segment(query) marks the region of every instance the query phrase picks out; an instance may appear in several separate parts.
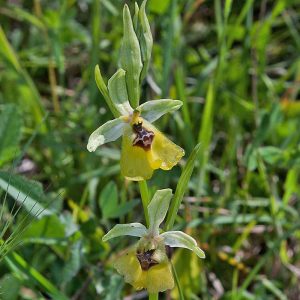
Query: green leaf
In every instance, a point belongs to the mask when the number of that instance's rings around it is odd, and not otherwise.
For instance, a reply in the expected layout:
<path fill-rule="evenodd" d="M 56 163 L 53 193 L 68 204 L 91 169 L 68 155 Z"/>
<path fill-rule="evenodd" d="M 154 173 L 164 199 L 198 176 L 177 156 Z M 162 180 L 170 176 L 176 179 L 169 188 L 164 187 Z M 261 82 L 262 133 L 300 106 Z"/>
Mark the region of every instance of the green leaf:
<path fill-rule="evenodd" d="M 188 249 L 192 251 L 200 258 L 205 258 L 205 254 L 197 245 L 197 243 L 195 239 L 181 231 L 168 231 L 160 235 L 164 239 L 164 243 L 169 246 L 172 247 L 177 247 L 184 248 Z"/>
<path fill-rule="evenodd" d="M 139 201 L 137 200 L 131 200 L 124 203 L 119 204 L 115 209 L 115 210 L 110 213 L 109 218 L 116 218 L 121 217 L 125 215 L 131 211 L 135 207 L 139 204 Z"/>
<path fill-rule="evenodd" d="M 92 133 L 89 138 L 87 147 L 88 151 L 93 152 L 100 146 L 106 143 L 117 140 L 123 133 L 123 129 L 126 124 L 121 118 L 118 118 L 107 122 L 101 126 Z"/>
<path fill-rule="evenodd" d="M 11 5 L 10 9 L 8 8 L 6 8 L 9 13 L 14 15 L 19 21 L 25 21 L 42 30 L 47 30 L 46 26 L 45 25 L 39 18 L 25 10 L 17 6 L 15 6 Z"/>
<path fill-rule="evenodd" d="M 41 130 L 44 132 L 48 131 L 45 125 L 43 123 L 44 109 L 39 92 L 36 87 L 34 82 L 26 70 L 21 67 L 19 60 L 17 56 L 9 42 L 1 26 L 0 27 L 0 59 L 4 58 L 4 62 L 7 62 L 8 70 L 12 70 L 17 76 L 17 79 L 15 83 L 15 88 L 19 91 L 20 99 L 22 104 L 22 108 L 25 112 L 29 112 L 35 117 L 33 118 L 38 126 L 41 124 Z"/>
<path fill-rule="evenodd" d="M 180 100 L 164 99 L 160 99 L 158 100 L 154 100 L 148 101 L 138 107 L 138 110 L 142 111 L 141 112 L 141 116 L 148 121 L 152 123 L 158 119 L 162 116 L 167 113 L 173 112 L 177 110 L 182 106 L 182 102 Z"/>
<path fill-rule="evenodd" d="M 152 12 L 160 14 L 164 14 L 167 10 L 169 6 L 170 2 L 170 0 L 163 0 L 165 1 L 157 0 L 150 0 L 149 3 L 149 8 Z"/>
<path fill-rule="evenodd" d="M 0 121 L 1 119 L 0 126 L 0 166 L 6 162 L 14 158 L 18 153 L 18 146 L 21 136 L 22 119 L 20 113 L 18 109 L 15 105 L 9 104 L 10 105 L 5 105 L 3 110 L 0 114 Z"/>
<path fill-rule="evenodd" d="M 103 190 L 100 196 L 100 200 L 99 202 L 103 217 L 108 219 L 111 218 L 117 218 L 127 214 L 129 212 L 138 204 L 138 200 L 133 200 L 123 203 L 119 204 L 118 201 L 118 194 L 116 185 L 112 182 L 109 182 Z"/>
<path fill-rule="evenodd" d="M 100 200 L 99 203 L 103 217 L 104 218 L 109 218 L 114 211 L 118 204 L 118 193 L 116 184 L 113 182 L 109 182 L 104 188 L 100 196 Z"/>
<path fill-rule="evenodd" d="M 203 272 L 202 262 L 198 258 L 192 251 L 186 251 L 182 248 L 179 248 L 174 254 L 172 258 L 172 263 L 178 275 L 178 281 L 180 282 L 180 286 L 184 297 L 181 297 L 179 290 L 174 289 L 172 292 L 174 299 L 182 300 L 186 300 L 193 299 L 193 294 L 200 294 L 202 290 L 202 286 L 201 281 L 199 278 Z"/>
<path fill-rule="evenodd" d="M 253 171 L 257 168 L 258 162 L 258 153 L 257 149 L 251 149 L 253 150 L 249 151 L 249 155 L 247 157 L 247 168 L 249 171 Z M 247 150 L 249 149 L 250 149 L 248 146 Z M 247 155 L 247 151 L 246 150 L 246 153 Z"/>
<path fill-rule="evenodd" d="M 154 235 L 158 235 L 159 233 L 159 227 L 160 225 L 163 221 L 167 213 L 172 195 L 172 190 L 170 189 L 165 189 L 161 190 L 158 190 L 154 195 L 149 205 L 148 204 L 149 225 L 149 231 L 153 233 Z"/>
<path fill-rule="evenodd" d="M 99 90 L 105 98 L 106 99 L 107 97 L 110 101 L 108 90 L 101 73 L 99 65 L 96 65 L 95 68 L 95 79 L 97 86 Z"/>
<path fill-rule="evenodd" d="M 246 164 L 250 171 L 254 170 L 257 166 L 257 150 L 266 139 L 269 135 L 269 134 L 273 132 L 280 121 L 280 108 L 278 104 L 274 104 L 271 109 L 271 110 L 262 114 L 259 126 L 255 132 L 255 136 L 252 142 L 247 146 L 246 151 L 244 156 L 244 160 Z"/>
<path fill-rule="evenodd" d="M 47 292 L 53 299 L 60 300 L 67 300 L 68 298 L 55 287 L 55 285 L 46 278 L 36 269 L 25 261 L 21 256 L 14 252 L 5 257 L 5 260 L 10 268 L 11 269 L 20 277 L 24 277 L 24 275 L 34 282 L 37 283 L 42 290 Z"/>
<path fill-rule="evenodd" d="M 147 235 L 148 232 L 145 226 L 139 223 L 130 223 L 128 224 L 118 224 L 113 227 L 107 234 L 103 236 L 102 240 L 104 241 L 108 241 L 110 239 L 121 236 L 128 236 L 141 237 L 145 235 Z"/>
<path fill-rule="evenodd" d="M 224 14 L 225 20 L 227 20 L 231 11 L 232 5 L 232 0 L 226 0 L 225 3 Z"/>
<path fill-rule="evenodd" d="M 174 197 L 169 210 L 165 226 L 166 230 L 168 230 L 172 228 L 180 205 L 183 199 L 184 194 L 187 188 L 188 184 L 189 181 L 194 168 L 196 159 L 198 159 L 199 152 L 201 148 L 201 147 L 200 143 L 195 146 L 195 147 L 190 156 L 183 170 L 178 182 Z"/>
<path fill-rule="evenodd" d="M 30 180 L 18 175 L 10 174 L 8 172 L 0 171 L 0 188 L 2 189 L 10 195 L 20 204 L 32 215 L 40 218 L 44 216 L 53 214 L 52 211 L 44 207 L 41 203 L 45 203 L 46 204 L 48 200 L 42 189 L 42 185 L 36 181 Z"/>
<path fill-rule="evenodd" d="M 64 283 L 68 283 L 73 278 L 74 278 L 80 269 L 81 265 L 81 241 L 78 241 L 71 245 L 71 246 L 69 258 L 68 260 L 64 265 L 62 272 L 62 282 Z"/>
<path fill-rule="evenodd" d="M 209 150 L 212 137 L 213 129 L 213 121 L 215 101 L 216 96 L 215 85 L 214 80 L 211 79 L 208 87 L 205 104 L 203 112 L 201 118 L 201 128 L 199 132 L 198 142 L 201 142 L 201 148 L 199 154 L 199 179 L 197 195 L 202 192 L 206 174 L 208 159 L 209 161 L 210 152 Z"/>
<path fill-rule="evenodd" d="M 259 155 L 261 156 L 264 161 L 270 164 L 275 164 L 281 160 L 282 158 L 283 152 L 281 149 L 271 146 L 267 146 L 265 147 L 260 147 L 258 150 Z"/>
<path fill-rule="evenodd" d="M 17 57 L 13 49 L 9 43 L 8 39 L 6 37 L 5 33 L 2 28 L 1 26 L 0 28 L 0 55 L 4 57 L 6 60 L 8 62 L 13 66 L 16 71 L 21 72 L 21 65 L 20 65 Z"/>
<path fill-rule="evenodd" d="M 18 296 L 21 285 L 20 281 L 16 278 L 9 274 L 7 274 L 1 278 L 0 283 L 0 291 L 1 299 L 4 300 L 17 300 L 18 298 Z"/>
<path fill-rule="evenodd" d="M 153 45 L 153 39 L 150 26 L 149 23 L 146 13 L 145 9 L 147 1 L 148 0 L 144 0 L 139 11 L 139 20 L 137 32 L 138 32 L 138 39 L 140 44 L 142 60 L 143 66 L 140 78 L 141 81 L 146 77 L 148 70 L 150 62 L 152 49 Z"/>
<path fill-rule="evenodd" d="M 37 239 L 38 243 L 43 243 L 47 244 L 47 240 L 52 239 L 57 239 L 57 241 L 65 237 L 65 229 L 59 218 L 55 215 L 54 214 L 50 216 L 45 216 L 39 220 L 35 220 L 31 221 L 30 225 L 22 234 L 22 238 L 23 240 L 28 242 L 29 241 L 33 242 Z"/>
<path fill-rule="evenodd" d="M 119 69 L 110 79 L 108 82 L 108 89 L 110 97 L 113 101 L 114 105 L 121 115 L 125 115 L 126 116 L 132 113 L 132 109 L 129 103 L 126 85 L 125 73 L 126 73 L 123 69 Z"/>
<path fill-rule="evenodd" d="M 99 90 L 103 96 L 108 106 L 115 118 L 119 117 L 120 115 L 119 111 L 116 108 L 109 95 L 108 89 L 105 83 L 100 70 L 99 65 L 96 65 L 95 70 L 95 79 L 97 86 Z"/>
<path fill-rule="evenodd" d="M 122 292 L 124 285 L 124 281 L 122 277 L 117 274 L 113 273 L 111 274 L 109 274 L 108 279 L 109 277 L 109 281 L 106 286 L 108 287 L 105 289 L 107 294 L 106 293 L 105 297 L 101 295 L 101 299 L 106 300 L 111 300 L 122 299 Z"/>
<path fill-rule="evenodd" d="M 123 12 L 123 20 L 124 32 L 121 50 L 120 57 L 120 62 L 121 66 L 126 72 L 126 80 L 127 90 L 130 102 L 132 107 L 135 108 L 139 105 L 140 91 L 140 75 L 143 67 L 139 42 L 133 27 L 133 25 L 129 9 L 127 5 L 125 4 Z"/>
<path fill-rule="evenodd" d="M 261 282 L 268 290 L 272 292 L 272 294 L 277 298 L 275 299 L 284 300 L 288 300 L 287 296 L 284 293 L 281 289 L 276 286 L 274 282 L 262 276 L 261 281 Z"/>
<path fill-rule="evenodd" d="M 113 3 L 109 0 L 102 0 L 101 4 L 103 4 L 103 5 L 112 15 L 117 16 L 119 15 L 119 11 Z"/>

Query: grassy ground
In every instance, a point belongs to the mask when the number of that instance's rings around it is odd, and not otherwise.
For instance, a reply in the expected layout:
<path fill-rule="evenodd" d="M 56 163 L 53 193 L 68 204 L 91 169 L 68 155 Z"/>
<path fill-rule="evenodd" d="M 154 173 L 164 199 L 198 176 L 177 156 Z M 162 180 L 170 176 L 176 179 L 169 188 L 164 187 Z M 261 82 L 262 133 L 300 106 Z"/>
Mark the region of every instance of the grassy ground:
<path fill-rule="evenodd" d="M 169 172 L 157 171 L 150 183 L 151 193 L 160 188 L 176 188 L 181 170 L 195 145 L 201 141 L 200 153 L 176 222 L 176 228 L 192 234 L 205 251 L 207 258 L 201 261 L 186 250 L 175 251 L 173 261 L 186 299 L 299 299 L 300 257 L 300 186 L 300 104 L 299 100 L 300 64 L 300 6 L 298 1 L 288 0 L 207 1 L 197 0 L 148 0 L 148 14 L 155 42 L 149 74 L 142 90 L 142 99 L 172 98 L 182 100 L 184 104 L 180 112 L 165 117 L 156 125 L 187 152 L 181 164 Z M 112 117 L 96 87 L 93 71 L 98 62 L 106 79 L 116 71 L 122 32 L 122 8 L 125 1 L 133 8 L 133 1 L 86 0 L 78 1 L 36 1 L 0 1 L 0 186 L 1 190 L 0 225 L 7 229 L 1 239 L 5 240 L 16 231 L 23 243 L 0 262 L 1 299 L 46 299 L 47 293 L 56 299 L 142 299 L 146 293 L 133 291 L 112 268 L 115 255 L 134 241 L 124 239 L 108 244 L 101 241 L 102 235 L 116 223 L 131 221 L 143 221 L 137 184 L 122 179 L 119 166 L 120 142 L 108 144 L 92 155 L 86 149 L 87 139 L 93 130 Z M 161 295 L 161 299 L 180 299 L 176 287 L 172 292 Z"/>

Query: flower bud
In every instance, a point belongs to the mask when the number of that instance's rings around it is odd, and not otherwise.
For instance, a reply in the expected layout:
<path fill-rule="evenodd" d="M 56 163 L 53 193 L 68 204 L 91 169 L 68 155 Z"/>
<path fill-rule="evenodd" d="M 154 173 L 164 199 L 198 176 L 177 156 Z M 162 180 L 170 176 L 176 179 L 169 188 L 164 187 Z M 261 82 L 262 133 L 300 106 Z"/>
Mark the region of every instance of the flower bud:
<path fill-rule="evenodd" d="M 121 50 L 120 59 L 121 66 L 126 72 L 126 82 L 127 90 L 130 102 L 133 108 L 135 108 L 139 105 L 140 89 L 140 76 L 143 66 L 141 58 L 141 54 L 139 42 L 134 29 L 129 9 L 125 4 L 123 13 L 124 33 Z"/>

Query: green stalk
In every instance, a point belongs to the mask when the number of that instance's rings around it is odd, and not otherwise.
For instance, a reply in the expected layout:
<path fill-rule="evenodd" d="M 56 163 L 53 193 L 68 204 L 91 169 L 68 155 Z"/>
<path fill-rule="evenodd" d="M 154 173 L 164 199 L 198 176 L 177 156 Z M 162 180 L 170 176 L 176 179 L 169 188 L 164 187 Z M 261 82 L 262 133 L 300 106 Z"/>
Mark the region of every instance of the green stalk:
<path fill-rule="evenodd" d="M 137 182 L 139 183 L 140 195 L 141 193 L 141 195 L 144 212 L 147 228 L 149 225 L 149 219 L 148 210 L 147 208 L 150 201 L 149 197 L 149 193 L 147 183 L 145 180 Z"/>
<path fill-rule="evenodd" d="M 171 261 L 172 270 L 174 277 L 176 285 L 178 289 L 179 297 L 180 300 L 184 300 L 184 296 L 180 283 L 175 267 Z"/>
<path fill-rule="evenodd" d="M 188 159 L 177 184 L 176 190 L 172 201 L 170 205 L 167 217 L 165 224 L 165 230 L 167 231 L 171 230 L 173 226 L 181 203 L 182 203 L 184 195 L 187 189 L 188 184 L 194 168 L 195 162 L 199 155 L 201 149 L 200 144 L 197 144 Z"/>
<path fill-rule="evenodd" d="M 153 293 L 155 294 L 149 294 L 149 300 L 158 300 L 158 293 Z"/>
<path fill-rule="evenodd" d="M 90 74 L 93 74 L 94 70 L 94 66 L 96 65 L 98 61 L 99 51 L 99 46 L 98 48 L 100 37 L 100 30 L 101 26 L 100 22 L 101 18 L 100 9 L 100 1 L 94 0 L 92 3 L 92 16 L 91 20 L 92 34 L 92 48 L 90 54 Z M 89 85 L 89 89 L 90 101 L 91 99 L 93 103 L 96 103 L 97 96 L 96 89 L 94 82 L 91 80 Z"/>
<path fill-rule="evenodd" d="M 174 53 L 174 41 L 176 17 L 177 5 L 177 0 L 174 0 L 170 2 L 169 9 L 168 24 L 165 32 L 164 31 L 163 54 L 163 60 L 162 81 L 161 85 L 162 93 L 162 98 L 167 98 L 169 91 L 169 80 L 172 64 Z"/>
<path fill-rule="evenodd" d="M 140 195 L 141 193 L 141 195 L 144 212 L 146 223 L 147 227 L 149 227 L 149 220 L 148 209 L 148 205 L 150 201 L 149 193 L 147 183 L 145 180 L 137 182 L 139 183 Z M 158 300 L 158 293 L 152 293 L 154 294 L 149 294 L 149 300 Z"/>

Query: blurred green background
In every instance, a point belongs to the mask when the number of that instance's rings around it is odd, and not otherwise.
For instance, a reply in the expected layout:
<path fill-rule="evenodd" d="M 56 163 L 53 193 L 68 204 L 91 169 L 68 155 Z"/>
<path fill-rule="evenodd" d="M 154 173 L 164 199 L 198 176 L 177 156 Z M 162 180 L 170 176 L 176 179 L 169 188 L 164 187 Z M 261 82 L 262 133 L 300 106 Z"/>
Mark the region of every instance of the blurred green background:
<path fill-rule="evenodd" d="M 143 85 L 141 101 L 163 98 L 181 99 L 184 104 L 180 111 L 164 118 L 156 125 L 187 152 L 181 164 L 169 172 L 157 171 L 149 183 L 152 193 L 159 188 L 175 188 L 185 162 L 196 144 L 201 141 L 201 149 L 175 227 L 194 236 L 207 255 L 205 260 L 199 260 L 187 250 L 174 251 L 173 260 L 186 299 L 299 299 L 300 291 L 300 184 L 300 55 L 300 2 L 295 0 L 214 0 L 148 0 L 147 9 L 154 40 L 150 71 Z M 0 2 L 0 218 L 1 240 L 6 240 L 12 235 L 23 243 L 0 262 L 0 298 L 5 300 L 24 299 L 65 299 L 102 299 L 106 300 L 131 299 L 146 299 L 146 292 L 134 292 L 112 268 L 115 255 L 134 243 L 134 239 L 120 239 L 109 244 L 101 241 L 103 234 L 118 222 L 142 222 L 140 197 L 136 183 L 124 181 L 119 168 L 120 142 L 108 144 L 91 154 L 85 148 L 90 133 L 112 116 L 94 82 L 94 67 L 98 63 L 106 80 L 116 71 L 122 34 L 122 9 L 125 2 L 133 9 L 134 1 L 109 0 L 53 1 L 36 0 L 32 1 L 11 0 Z M 180 299 L 175 287 L 172 292 L 162 294 L 160 299 Z"/>

